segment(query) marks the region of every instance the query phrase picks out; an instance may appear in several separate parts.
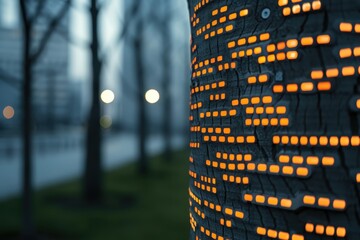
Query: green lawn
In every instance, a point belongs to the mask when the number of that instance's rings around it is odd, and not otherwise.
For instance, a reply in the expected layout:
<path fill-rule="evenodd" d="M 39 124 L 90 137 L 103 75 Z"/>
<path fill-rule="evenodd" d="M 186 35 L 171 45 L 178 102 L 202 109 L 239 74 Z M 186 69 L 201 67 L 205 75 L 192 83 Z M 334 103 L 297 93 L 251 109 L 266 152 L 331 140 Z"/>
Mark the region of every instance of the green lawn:
<path fill-rule="evenodd" d="M 112 171 L 105 174 L 105 181 L 106 195 L 104 204 L 96 207 L 90 207 L 80 203 L 80 184 L 79 179 L 45 189 L 36 193 L 35 200 L 35 209 L 37 230 L 40 236 L 44 236 L 44 239 L 100 239 L 135 240 L 188 239 L 188 204 L 187 189 L 188 183 L 187 164 L 188 153 L 183 151 L 174 153 L 174 158 L 171 163 L 155 157 L 151 163 L 151 173 L 143 177 L 138 176 L 136 172 L 136 165 L 132 164 Z M 0 239 L 17 239 L 20 223 L 20 199 L 13 199 L 8 201 L 0 203 Z"/>

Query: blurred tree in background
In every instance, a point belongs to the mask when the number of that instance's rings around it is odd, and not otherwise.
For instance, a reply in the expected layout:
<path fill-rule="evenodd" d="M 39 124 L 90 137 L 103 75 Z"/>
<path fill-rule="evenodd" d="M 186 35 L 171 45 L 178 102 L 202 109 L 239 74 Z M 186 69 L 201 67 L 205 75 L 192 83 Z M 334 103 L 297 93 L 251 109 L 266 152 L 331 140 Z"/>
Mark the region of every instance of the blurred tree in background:
<path fill-rule="evenodd" d="M 153 166 L 152 155 L 162 153 L 166 161 L 175 158 L 171 151 L 184 147 L 187 125 L 187 99 L 188 89 L 187 78 L 189 74 L 188 31 L 185 1 L 144 0 L 128 1 L 88 0 L 0 0 L 0 111 L 0 179 L 0 199 L 16 195 L 19 191 L 16 182 L 20 176 L 16 171 L 20 152 L 22 156 L 22 175 L 22 234 L 25 239 L 35 239 L 39 234 L 35 227 L 38 212 L 43 209 L 33 209 L 34 189 L 82 176 L 78 195 L 71 197 L 91 208 L 107 206 L 108 190 L 104 181 L 104 172 L 136 159 L 136 164 L 139 176 L 153 178 L 158 166 Z M 3 25 L 6 19 L 17 19 L 13 24 Z M 17 13 L 13 16 L 8 12 L 11 5 Z M 105 93 L 112 93 L 112 99 L 108 101 L 107 97 Z"/>
<path fill-rule="evenodd" d="M 19 0 L 23 31 L 23 58 L 22 81 L 23 85 L 22 89 L 23 97 L 23 160 L 23 197 L 23 234 L 24 238 L 30 239 L 34 238 L 35 231 L 34 226 L 32 200 L 32 151 L 32 138 L 31 134 L 33 125 L 32 93 L 33 71 L 34 65 L 37 63 L 56 28 L 59 24 L 64 16 L 67 12 L 70 6 L 70 0 L 64 1 L 63 6 L 56 15 L 52 18 L 39 41 L 38 47 L 34 49 L 33 42 L 34 29 L 36 22 L 41 16 L 45 8 L 46 0 L 32 1 Z"/>

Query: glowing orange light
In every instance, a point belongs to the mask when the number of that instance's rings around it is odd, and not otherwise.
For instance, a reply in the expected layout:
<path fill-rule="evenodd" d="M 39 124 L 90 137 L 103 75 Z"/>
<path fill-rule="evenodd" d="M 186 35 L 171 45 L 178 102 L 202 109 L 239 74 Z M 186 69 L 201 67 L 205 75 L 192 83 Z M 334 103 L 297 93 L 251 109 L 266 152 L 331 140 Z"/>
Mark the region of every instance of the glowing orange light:
<path fill-rule="evenodd" d="M 6 106 L 3 110 L 3 116 L 7 119 L 12 119 L 14 117 L 15 113 L 14 108 L 10 106 Z"/>

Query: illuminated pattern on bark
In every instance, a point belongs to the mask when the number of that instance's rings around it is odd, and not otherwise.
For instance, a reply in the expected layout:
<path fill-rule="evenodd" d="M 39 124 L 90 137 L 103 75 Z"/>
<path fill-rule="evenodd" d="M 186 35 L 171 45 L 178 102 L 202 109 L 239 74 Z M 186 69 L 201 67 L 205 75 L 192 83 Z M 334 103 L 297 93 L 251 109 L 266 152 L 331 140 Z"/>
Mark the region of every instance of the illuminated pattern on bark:
<path fill-rule="evenodd" d="M 191 129 L 190 183 L 189 191 L 191 239 L 288 239 L 293 240 L 316 239 L 360 239 L 360 147 L 359 117 L 360 109 L 360 14 L 360 1 L 350 0 L 189 0 L 192 35 L 192 69 L 190 115 Z"/>

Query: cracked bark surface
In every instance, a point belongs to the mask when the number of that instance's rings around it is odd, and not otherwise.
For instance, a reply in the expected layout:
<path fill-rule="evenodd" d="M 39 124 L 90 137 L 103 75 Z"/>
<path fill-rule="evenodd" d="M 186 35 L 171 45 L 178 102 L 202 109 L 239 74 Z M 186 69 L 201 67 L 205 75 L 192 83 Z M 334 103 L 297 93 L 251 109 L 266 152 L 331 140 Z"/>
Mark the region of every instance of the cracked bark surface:
<path fill-rule="evenodd" d="M 191 134 L 190 144 L 191 150 L 189 171 L 190 177 L 189 195 L 190 211 L 190 239 L 352 239 L 360 239 L 359 199 L 360 165 L 359 145 L 360 77 L 359 59 L 360 55 L 360 1 L 346 0 L 341 1 L 321 0 L 238 1 L 232 0 L 188 0 L 190 9 L 192 66 L 190 114 Z"/>

